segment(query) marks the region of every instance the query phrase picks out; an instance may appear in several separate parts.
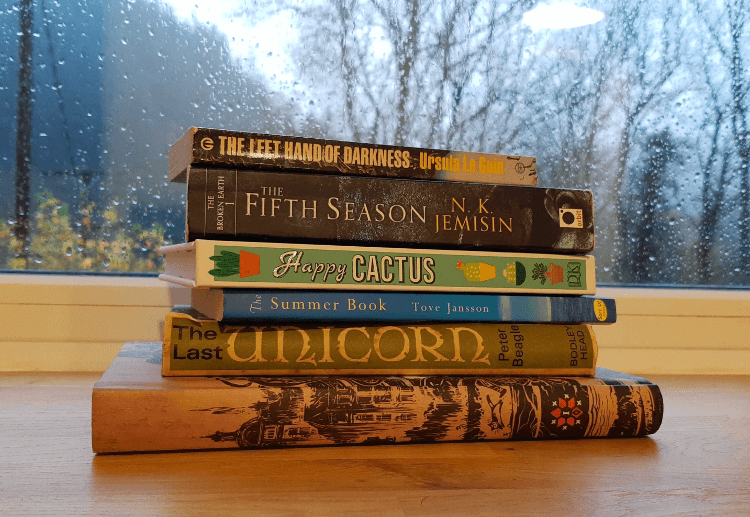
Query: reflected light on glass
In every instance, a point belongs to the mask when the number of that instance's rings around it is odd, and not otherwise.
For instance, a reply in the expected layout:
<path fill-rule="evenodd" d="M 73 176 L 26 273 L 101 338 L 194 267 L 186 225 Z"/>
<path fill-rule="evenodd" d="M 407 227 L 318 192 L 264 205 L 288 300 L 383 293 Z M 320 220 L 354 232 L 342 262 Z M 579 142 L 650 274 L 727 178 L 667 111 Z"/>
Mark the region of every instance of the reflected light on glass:
<path fill-rule="evenodd" d="M 539 6 L 525 13 L 522 20 L 528 26 L 535 32 L 542 29 L 565 29 L 578 27 L 593 24 L 601 21 L 604 17 L 604 13 L 590 8 L 578 6 L 571 2 L 558 2 L 547 5 Z"/>

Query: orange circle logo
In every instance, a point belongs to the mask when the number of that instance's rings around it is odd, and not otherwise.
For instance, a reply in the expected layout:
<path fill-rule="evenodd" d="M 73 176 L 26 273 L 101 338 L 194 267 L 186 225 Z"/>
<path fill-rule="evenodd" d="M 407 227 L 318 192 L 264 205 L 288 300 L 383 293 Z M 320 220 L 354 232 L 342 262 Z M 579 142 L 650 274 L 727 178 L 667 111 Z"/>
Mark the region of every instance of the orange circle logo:
<path fill-rule="evenodd" d="M 211 138 L 207 137 L 206 137 L 201 140 L 201 146 L 204 150 L 208 151 L 212 150 L 214 146 L 214 142 Z"/>

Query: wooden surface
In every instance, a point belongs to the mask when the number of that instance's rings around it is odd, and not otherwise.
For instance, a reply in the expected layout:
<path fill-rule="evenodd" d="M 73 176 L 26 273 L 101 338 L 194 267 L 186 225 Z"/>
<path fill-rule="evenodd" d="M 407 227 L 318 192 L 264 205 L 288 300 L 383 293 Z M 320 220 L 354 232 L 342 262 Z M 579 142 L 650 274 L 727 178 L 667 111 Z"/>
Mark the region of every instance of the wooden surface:
<path fill-rule="evenodd" d="M 331 447 L 273 450 L 111 455 L 92 455 L 90 443 L 90 391 L 99 374 L 1 374 L 0 379 L 0 516 L 77 515 L 325 515 L 431 516 L 436 515 L 561 515 L 750 516 L 750 377 L 649 377 L 662 387 L 666 409 L 663 427 L 650 438 L 535 442 L 508 442 L 385 446 Z"/>

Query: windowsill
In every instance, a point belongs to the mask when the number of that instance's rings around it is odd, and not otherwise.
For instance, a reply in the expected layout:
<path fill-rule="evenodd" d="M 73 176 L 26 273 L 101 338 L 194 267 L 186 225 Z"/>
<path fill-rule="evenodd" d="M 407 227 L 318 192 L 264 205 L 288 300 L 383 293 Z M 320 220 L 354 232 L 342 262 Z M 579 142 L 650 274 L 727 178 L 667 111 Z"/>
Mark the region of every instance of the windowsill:
<path fill-rule="evenodd" d="M 0 274 L 0 309 L 5 323 L 0 341 L 0 371 L 104 371 L 125 341 L 161 341 L 165 314 L 173 305 L 189 303 L 189 289 L 167 284 L 154 277 L 10 274 Z M 600 351 L 599 365 L 636 374 L 750 374 L 750 306 L 750 291 L 608 287 L 598 289 L 597 294 L 617 299 L 618 322 L 613 325 L 600 325 L 595 328 Z"/>

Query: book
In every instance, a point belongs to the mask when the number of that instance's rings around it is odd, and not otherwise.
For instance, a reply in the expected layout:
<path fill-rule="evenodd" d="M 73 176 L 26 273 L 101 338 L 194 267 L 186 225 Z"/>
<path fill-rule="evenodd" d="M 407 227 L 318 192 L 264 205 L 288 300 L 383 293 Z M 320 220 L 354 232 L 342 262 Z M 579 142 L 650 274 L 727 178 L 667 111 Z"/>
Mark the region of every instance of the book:
<path fill-rule="evenodd" d="M 532 157 L 383 145 L 254 133 L 195 127 L 191 127 L 169 150 L 169 180 L 175 182 L 186 182 L 190 166 L 198 166 L 314 172 L 324 174 L 376 176 L 525 185 L 537 185 L 536 159 Z"/>
<path fill-rule="evenodd" d="M 307 290 L 271 290 L 229 288 L 225 289 L 191 289 L 191 307 L 215 320 L 228 322 L 239 321 L 293 322 L 302 321 L 442 322 L 453 321 L 478 322 L 553 323 L 611 324 L 617 320 L 615 299 L 593 296 L 499 295 L 483 294 L 399 292 L 327 291 Z"/>
<path fill-rule="evenodd" d="M 593 376 L 597 354 L 597 345 L 591 326 L 585 325 L 476 323 L 379 325 L 321 325 L 313 323 L 271 325 L 264 323 L 223 323 L 209 318 L 188 307 L 177 306 L 166 316 L 163 341 L 162 376 L 258 375 L 465 374 L 546 375 Z"/>
<path fill-rule="evenodd" d="M 161 372 L 161 344 L 137 342 L 126 344 L 92 390 L 92 446 L 95 453 L 300 446 L 409 443 L 457 441 L 557 439 L 595 437 L 635 437 L 656 433 L 662 421 L 663 400 L 658 386 L 644 379 L 598 368 L 595 377 L 471 376 L 431 375 L 424 376 L 234 377 L 162 377 Z"/>
<path fill-rule="evenodd" d="M 344 290 L 414 291 L 463 291 L 509 293 L 563 294 L 594 294 L 596 289 L 594 257 L 565 255 L 488 252 L 465 250 L 448 250 L 292 244 L 259 242 L 199 240 L 191 242 L 164 246 L 158 250 L 165 255 L 165 271 L 158 278 L 172 283 L 197 288 L 223 287 L 254 288 L 300 288 Z"/>
<path fill-rule="evenodd" d="M 187 184 L 186 221 L 186 240 L 209 239 L 312 242 L 494 250 L 567 254 L 586 254 L 594 249 L 593 195 L 592 191 L 387 178 L 286 173 L 260 171 L 244 174 L 236 169 L 191 169 Z"/>

